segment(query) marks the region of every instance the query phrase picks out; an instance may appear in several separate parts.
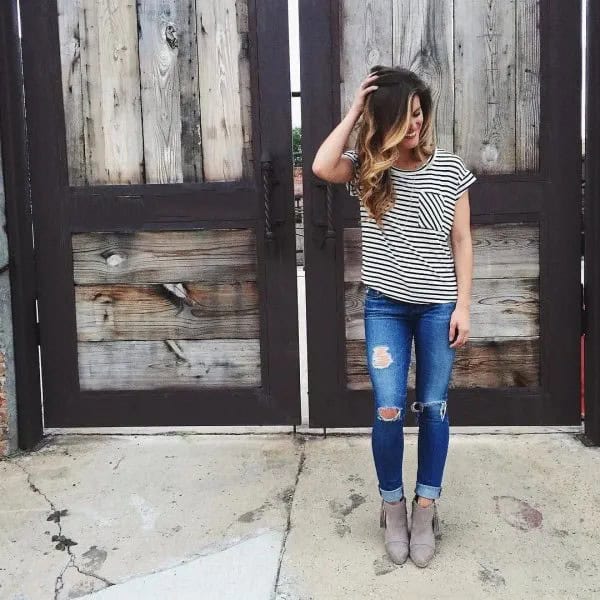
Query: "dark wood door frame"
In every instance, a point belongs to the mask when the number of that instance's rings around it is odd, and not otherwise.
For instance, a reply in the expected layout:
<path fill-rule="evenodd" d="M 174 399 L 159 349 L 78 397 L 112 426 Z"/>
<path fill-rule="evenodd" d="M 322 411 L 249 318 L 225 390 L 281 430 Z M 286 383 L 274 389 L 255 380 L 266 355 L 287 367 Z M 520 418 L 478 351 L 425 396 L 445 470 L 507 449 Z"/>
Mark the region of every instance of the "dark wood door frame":
<path fill-rule="evenodd" d="M 9 262 L 7 266 L 10 278 L 18 425 L 18 444 L 21 449 L 32 449 L 42 438 L 42 412 L 35 303 L 36 299 L 30 195 L 29 195 L 21 52 L 18 24 L 18 13 L 17 0 L 0 2 L 0 130 L 5 190 L 7 233 L 9 245 Z"/>
<path fill-rule="evenodd" d="M 287 4 L 281 0 L 248 0 L 251 62 L 258 71 L 252 82 L 253 112 L 253 149 L 257 167 L 252 181 L 165 185 L 113 185 L 70 187 L 68 175 L 56 0 L 21 3 L 23 62 L 30 154 L 31 178 L 38 270 L 45 422 L 50 427 L 98 426 L 299 424 L 300 418 L 297 311 L 289 74 Z M 223 226 L 230 228 L 255 228 L 257 241 L 257 283 L 270 305 L 261 304 L 261 371 L 263 385 L 259 388 L 238 387 L 117 391 L 79 391 L 77 371 L 77 349 L 71 233 L 89 231 L 184 230 Z M 264 191 L 260 160 L 272 160 L 273 188 Z M 274 236 L 267 241 L 269 224 Z"/>
<path fill-rule="evenodd" d="M 472 223 L 493 223 L 516 219 L 521 222 L 540 222 L 540 374 L 542 385 L 538 388 L 451 388 L 454 425 L 474 424 L 473 413 L 476 407 L 478 425 L 550 425 L 579 423 L 580 313 L 580 206 L 564 199 L 580 198 L 581 159 L 578 127 L 570 128 L 558 146 L 554 133 L 564 122 L 565 114 L 573 124 L 579 122 L 579 96 L 572 91 L 581 90 L 580 1 L 569 7 L 569 19 L 564 19 L 564 8 L 550 0 L 540 0 L 541 56 L 541 91 L 540 172 L 521 182 L 517 193 L 499 176 L 480 175 L 472 193 Z M 372 390 L 346 390 L 345 380 L 344 276 L 343 228 L 359 226 L 358 202 L 348 197 L 342 185 L 327 186 L 312 174 L 311 165 L 319 144 L 340 121 L 340 1 L 301 0 L 300 5 L 302 111 L 305 116 L 303 130 L 304 186 L 304 207 L 310 217 L 306 222 L 305 241 L 310 426 L 348 427 L 367 426 L 372 422 Z M 408 402 L 414 401 L 414 390 L 410 390 Z M 557 234 L 567 232 L 558 245 Z"/>
<path fill-rule="evenodd" d="M 586 129 L 585 162 L 584 222 L 585 240 L 584 296 L 585 306 L 585 347 L 584 354 L 585 436 L 595 445 L 600 445 L 600 258 L 600 70 L 600 40 L 597 34 L 600 27 L 600 4 L 593 0 L 587 2 L 588 11 L 587 18 Z"/>

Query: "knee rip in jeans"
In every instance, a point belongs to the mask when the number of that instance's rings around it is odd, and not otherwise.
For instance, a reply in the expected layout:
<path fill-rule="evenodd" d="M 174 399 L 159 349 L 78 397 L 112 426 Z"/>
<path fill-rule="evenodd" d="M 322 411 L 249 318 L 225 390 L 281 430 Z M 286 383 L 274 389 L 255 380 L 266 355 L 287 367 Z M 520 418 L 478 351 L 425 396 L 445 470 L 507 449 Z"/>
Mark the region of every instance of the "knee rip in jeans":
<path fill-rule="evenodd" d="M 374 368 L 387 368 L 393 361 L 392 357 L 389 351 L 389 346 L 377 346 L 373 348 L 372 364 Z"/>
<path fill-rule="evenodd" d="M 379 407 L 378 410 L 378 418 L 383 421 L 397 421 L 401 418 L 402 414 L 402 409 L 397 407 Z"/>
<path fill-rule="evenodd" d="M 411 404 L 411 411 L 417 413 L 417 420 L 420 414 L 424 412 L 425 407 L 426 407 L 438 404 L 440 405 L 440 410 L 439 412 L 440 420 L 443 420 L 446 414 L 447 406 L 447 401 L 435 401 L 423 403 L 423 402 L 416 401 Z"/>

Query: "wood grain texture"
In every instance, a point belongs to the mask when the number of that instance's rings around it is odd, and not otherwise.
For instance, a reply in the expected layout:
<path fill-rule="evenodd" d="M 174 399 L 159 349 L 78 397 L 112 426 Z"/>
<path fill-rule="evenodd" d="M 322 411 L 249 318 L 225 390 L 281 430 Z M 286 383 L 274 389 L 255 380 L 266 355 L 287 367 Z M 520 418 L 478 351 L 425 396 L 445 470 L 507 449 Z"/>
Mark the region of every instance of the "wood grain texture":
<path fill-rule="evenodd" d="M 434 105 L 437 109 L 434 121 L 436 128 L 438 146 L 452 150 L 454 146 L 454 89 L 453 4 L 452 0 L 421 0 L 417 2 L 410 0 L 392 0 L 393 42 L 393 64 L 411 69 L 430 86 Z"/>
<path fill-rule="evenodd" d="M 202 155 L 203 151 L 200 124 L 201 119 L 198 77 L 198 48 L 196 14 L 196 0 L 179 0 L 178 21 L 177 31 L 179 83 L 180 95 L 182 163 L 183 181 L 188 182 L 199 182 L 204 180 Z"/>
<path fill-rule="evenodd" d="M 470 314 L 471 324 L 470 339 L 491 339 L 527 337 L 537 337 L 539 333 L 539 279 L 520 279 L 516 278 L 496 279 L 487 278 L 473 280 L 472 299 Z M 346 336 L 348 340 L 364 339 L 364 317 L 363 313 L 365 286 L 359 283 L 345 283 L 345 302 Z"/>
<path fill-rule="evenodd" d="M 340 95 L 340 102 L 342 117 L 346 114 L 363 79 L 367 77 L 370 68 L 377 64 L 392 65 L 393 54 L 392 0 L 344 0 L 340 7 Z M 355 139 L 355 132 L 354 131 L 348 143 L 353 146 Z"/>
<path fill-rule="evenodd" d="M 516 159 L 516 169 L 520 171 L 539 171 L 539 135 L 540 113 L 540 57 L 539 0 L 519 0 L 516 4 L 516 109 Z"/>
<path fill-rule="evenodd" d="M 201 126 L 204 155 L 204 174 L 207 181 L 236 180 L 242 177 L 242 157 L 244 142 L 242 130 L 240 84 L 240 69 L 239 58 L 242 47 L 242 39 L 238 30 L 236 14 L 236 0 L 224 0 L 220 2 L 197 3 L 196 8 L 199 62 L 199 79 L 201 114 Z"/>
<path fill-rule="evenodd" d="M 81 0 L 79 33 L 81 38 L 81 55 L 86 181 L 96 184 L 120 183 L 143 183 L 143 140 L 138 50 L 136 0 L 101 3 L 91 0 Z"/>
<path fill-rule="evenodd" d="M 470 340 L 464 347 L 457 349 L 450 386 L 451 388 L 464 387 L 481 387 L 485 388 L 504 387 L 530 387 L 539 385 L 539 339 L 521 339 L 483 340 Z M 363 340 L 352 340 L 347 343 L 346 363 L 347 387 L 354 390 L 372 388 L 367 366 L 366 348 Z M 414 342 L 411 349 L 411 361 L 409 367 L 407 389 L 415 389 L 416 373 Z"/>
<path fill-rule="evenodd" d="M 179 38 L 183 33 L 179 25 L 189 21 L 190 15 L 183 12 L 190 5 L 186 3 L 180 6 L 178 0 L 144 0 L 138 4 L 140 77 L 143 121 L 143 137 L 146 183 L 174 183 L 183 181 L 182 163 L 181 132 L 180 80 L 178 66 Z"/>
<path fill-rule="evenodd" d="M 256 243 L 254 231 L 245 229 L 221 230 L 209 230 L 120 233 L 81 233 L 72 235 L 74 278 L 75 284 L 140 283 L 167 283 L 187 281 L 220 283 L 256 280 Z"/>
<path fill-rule="evenodd" d="M 454 0 L 455 58 L 455 150 L 469 166 L 478 172 L 493 173 L 509 173 L 515 171 L 515 0 Z"/>
<path fill-rule="evenodd" d="M 341 35 L 340 56 L 342 117 L 348 109 L 358 86 L 372 65 L 379 63 L 406 67 L 416 72 L 431 88 L 436 114 L 436 145 L 458 153 L 470 168 L 480 173 L 511 173 L 517 171 L 535 171 L 539 169 L 540 64 L 539 0 L 421 0 L 387 0 L 375 3 L 343 0 L 341 10 Z M 354 133 L 347 142 L 352 146 L 355 140 Z"/>
<path fill-rule="evenodd" d="M 178 283 L 158 285 L 95 285 L 75 286 L 76 298 L 77 336 L 79 341 L 93 341 L 238 338 L 250 339 L 259 337 L 259 297 L 255 281 L 222 284 Z"/>
<path fill-rule="evenodd" d="M 472 226 L 474 264 L 469 341 L 465 347 L 458 350 L 455 366 L 455 385 L 469 387 L 524 386 L 537 385 L 539 378 L 539 337 L 540 333 L 539 310 L 539 225 L 526 223 L 504 223 Z M 348 377 L 350 389 L 363 389 L 370 386 L 364 355 L 364 301 L 365 287 L 361 281 L 361 228 L 347 228 L 344 232 L 345 285 L 345 324 Z M 411 367 L 410 385 L 414 387 L 414 363 Z"/>
<path fill-rule="evenodd" d="M 58 0 L 62 78 L 69 173 L 71 185 L 130 183 L 167 183 L 232 180 L 252 176 L 254 159 L 252 152 L 252 111 L 248 9 L 246 0 L 211 1 L 197 4 L 194 0 L 126 0 L 119 2 L 97 2 L 93 0 Z M 203 161 L 208 161 L 205 177 Z"/>
<path fill-rule="evenodd" d="M 78 349 L 80 388 L 85 390 L 154 389 L 178 387 L 189 388 L 234 386 L 239 387 L 257 387 L 261 384 L 260 340 L 167 340 L 168 341 L 79 342 Z"/>
<path fill-rule="evenodd" d="M 236 15 L 237 29 L 240 40 L 240 50 L 238 58 L 241 116 L 242 146 L 242 174 L 249 177 L 254 171 L 254 161 L 252 145 L 252 92 L 250 54 L 250 46 L 251 42 L 249 25 L 248 0 L 236 0 Z"/>
<path fill-rule="evenodd" d="M 84 144 L 83 93 L 82 88 L 80 18 L 81 0 L 57 0 L 59 30 L 63 102 L 65 117 L 66 141 L 68 174 L 71 185 L 84 185 L 86 181 Z"/>
<path fill-rule="evenodd" d="M 539 225 L 528 223 L 500 223 L 487 225 L 473 224 L 471 228 L 474 258 L 473 279 L 489 278 L 539 278 Z M 344 229 L 344 278 L 346 282 L 361 281 L 361 231 L 358 227 Z"/>
<path fill-rule="evenodd" d="M 540 235 L 538 223 L 501 223 L 490 225 L 472 224 L 472 237 L 474 260 L 473 279 L 496 278 L 538 278 L 540 273 L 540 249 L 539 245 Z"/>

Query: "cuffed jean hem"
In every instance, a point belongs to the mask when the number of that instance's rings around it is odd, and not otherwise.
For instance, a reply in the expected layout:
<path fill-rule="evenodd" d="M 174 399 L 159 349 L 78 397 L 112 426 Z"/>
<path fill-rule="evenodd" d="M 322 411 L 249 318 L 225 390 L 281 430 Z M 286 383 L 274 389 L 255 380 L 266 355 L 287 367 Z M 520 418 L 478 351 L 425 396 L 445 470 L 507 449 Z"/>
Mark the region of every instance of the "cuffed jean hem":
<path fill-rule="evenodd" d="M 379 489 L 381 497 L 387 502 L 395 502 L 400 500 L 404 496 L 403 490 L 403 486 L 401 486 L 395 490 L 390 491 L 382 490 L 380 487 Z"/>
<path fill-rule="evenodd" d="M 441 487 L 431 486 L 423 484 L 417 482 L 415 489 L 415 494 L 421 497 L 432 499 L 438 499 L 441 495 Z"/>

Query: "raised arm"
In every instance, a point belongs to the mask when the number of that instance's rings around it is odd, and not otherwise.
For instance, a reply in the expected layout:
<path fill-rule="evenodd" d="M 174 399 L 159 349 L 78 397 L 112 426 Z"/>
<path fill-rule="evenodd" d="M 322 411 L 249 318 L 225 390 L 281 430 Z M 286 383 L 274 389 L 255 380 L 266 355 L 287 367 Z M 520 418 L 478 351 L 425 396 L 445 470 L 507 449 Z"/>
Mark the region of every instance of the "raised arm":
<path fill-rule="evenodd" d="M 378 87 L 372 84 L 377 78 L 377 74 L 370 74 L 361 84 L 356 93 L 353 103 L 345 116 L 322 143 L 315 156 L 312 166 L 313 173 L 318 177 L 326 181 L 334 183 L 345 183 L 351 180 L 354 173 L 353 162 L 348 158 L 342 156 L 352 129 L 362 112 L 366 96 Z"/>

